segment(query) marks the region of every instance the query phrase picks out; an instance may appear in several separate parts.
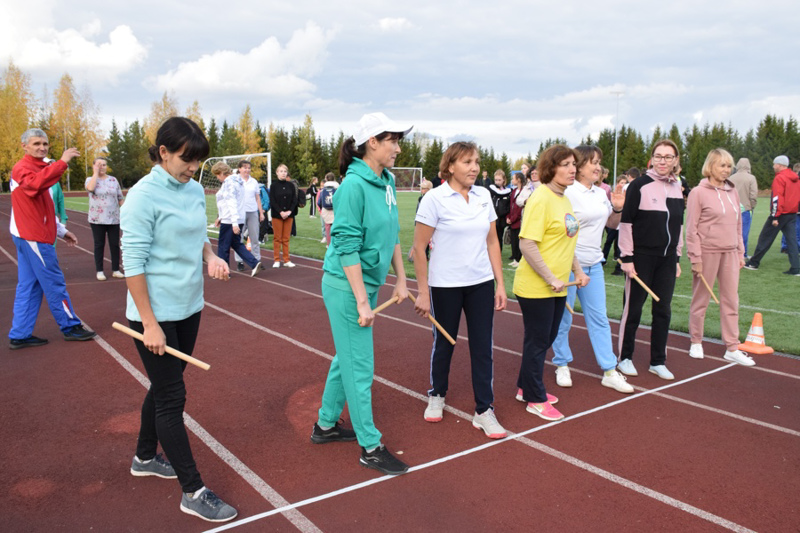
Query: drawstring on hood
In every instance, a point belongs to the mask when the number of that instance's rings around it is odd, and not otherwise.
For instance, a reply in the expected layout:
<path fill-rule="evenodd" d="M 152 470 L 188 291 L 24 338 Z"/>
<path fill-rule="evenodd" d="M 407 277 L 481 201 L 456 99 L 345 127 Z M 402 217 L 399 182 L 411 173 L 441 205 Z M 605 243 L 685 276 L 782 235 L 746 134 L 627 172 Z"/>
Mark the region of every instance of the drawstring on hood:
<path fill-rule="evenodd" d="M 736 219 L 737 221 L 740 213 L 739 208 L 734 203 L 731 197 L 730 191 L 734 190 L 735 188 L 734 184 L 727 179 L 720 188 L 712 184 L 708 178 L 704 178 L 699 184 L 698 186 L 712 189 L 716 191 L 718 199 L 722 208 L 723 215 L 726 214 L 726 209 L 724 201 L 723 202 L 721 191 L 725 193 L 725 197 L 736 215 Z"/>
<path fill-rule="evenodd" d="M 386 184 L 386 202 L 390 212 L 392 209 L 392 205 L 397 205 L 396 199 L 391 185 Z"/>

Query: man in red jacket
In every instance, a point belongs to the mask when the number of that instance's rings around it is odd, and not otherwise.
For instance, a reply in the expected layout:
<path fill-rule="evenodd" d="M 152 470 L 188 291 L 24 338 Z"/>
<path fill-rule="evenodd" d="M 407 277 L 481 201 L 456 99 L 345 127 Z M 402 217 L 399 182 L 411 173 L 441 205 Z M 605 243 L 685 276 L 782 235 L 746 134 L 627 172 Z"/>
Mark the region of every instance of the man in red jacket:
<path fill-rule="evenodd" d="M 796 235 L 796 222 L 798 209 L 800 205 L 800 180 L 797 174 L 789 169 L 789 160 L 787 156 L 782 155 L 775 158 L 773 162 L 773 168 L 776 174 L 772 184 L 770 215 L 765 222 L 759 237 L 755 252 L 744 266 L 750 270 L 757 270 L 761 260 L 772 245 L 779 231 L 783 232 L 787 242 L 787 250 L 790 262 L 790 270 L 783 273 L 794 276 L 800 276 L 800 261 L 798 257 L 798 245 Z"/>
<path fill-rule="evenodd" d="M 66 149 L 60 160 L 50 165 L 44 161 L 49 149 L 47 134 L 39 129 L 29 129 L 21 136 L 25 157 L 13 166 L 10 183 L 12 204 L 10 231 L 17 250 L 18 264 L 18 282 L 15 295 L 12 325 L 9 335 L 11 350 L 47 344 L 47 340 L 32 335 L 43 296 L 47 299 L 48 305 L 66 340 L 71 341 L 82 341 L 92 339 L 97 333 L 85 329 L 75 313 L 66 289 L 65 279 L 58 263 L 54 245 L 57 235 L 63 237 L 69 246 L 77 244 L 77 238 L 56 219 L 54 207 L 49 188 L 59 181 L 67 167 L 68 162 L 80 153 L 74 148 Z"/>

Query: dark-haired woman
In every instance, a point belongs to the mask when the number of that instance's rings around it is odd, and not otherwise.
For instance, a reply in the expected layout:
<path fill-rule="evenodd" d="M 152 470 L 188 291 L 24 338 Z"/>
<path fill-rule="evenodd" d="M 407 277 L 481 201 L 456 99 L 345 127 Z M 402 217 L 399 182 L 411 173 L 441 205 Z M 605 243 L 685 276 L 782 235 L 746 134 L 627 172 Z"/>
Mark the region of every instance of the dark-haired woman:
<path fill-rule="evenodd" d="M 543 152 L 537 162 L 541 184 L 526 203 L 520 234 L 520 247 L 523 257 L 515 275 L 513 289 L 523 314 L 524 332 L 523 352 L 516 399 L 527 403 L 527 411 L 547 420 L 558 420 L 564 417 L 553 405 L 559 399 L 547 393 L 543 381 L 543 370 L 546 353 L 556 338 L 563 313 L 567 294 L 565 287 L 571 270 L 582 288 L 590 281 L 575 258 L 576 236 L 580 228 L 570 202 L 563 192 L 575 181 L 576 161 L 574 150 L 562 145 L 554 145 Z"/>
<path fill-rule="evenodd" d="M 581 228 L 576 241 L 575 257 L 591 281 L 584 287 L 568 287 L 567 304 L 573 306 L 577 296 L 580 300 L 590 341 L 597 362 L 603 372 L 601 385 L 626 394 L 634 393 L 634 389 L 616 369 L 617 359 L 612 347 L 611 330 L 607 316 L 605 284 L 602 263 L 601 243 L 604 228 L 608 222 L 614 227 L 618 225 L 625 198 L 620 185 L 609 201 L 605 191 L 596 184 L 600 175 L 602 152 L 597 146 L 581 145 L 574 149 L 577 158 L 575 183 L 568 187 L 564 193 L 571 205 Z M 569 365 L 573 359 L 569 341 L 569 333 L 572 323 L 572 313 L 563 313 L 557 337 L 553 344 L 553 362 L 556 366 L 556 384 L 561 387 L 572 387 Z"/>
<path fill-rule="evenodd" d="M 409 467 L 393 456 L 381 442 L 381 434 L 373 423 L 371 390 L 374 374 L 374 363 L 372 327 L 379 288 L 384 284 L 391 265 L 397 277 L 393 294 L 400 302 L 407 297 L 406 279 L 399 242 L 399 224 L 394 177 L 389 171 L 400 151 L 399 140 L 411 130 L 411 126 L 400 126 L 380 112 L 362 116 L 353 136 L 344 141 L 340 154 L 340 171 L 345 177 L 334 196 L 335 219 L 331 231 L 331 240 L 323 266 L 322 292 L 331 327 L 336 353 L 330 367 L 317 422 L 310 438 L 315 443 L 358 440 L 361 447 L 360 464 L 390 475 L 404 474 Z M 354 430 L 344 429 L 337 423 L 346 402 Z"/>
<path fill-rule="evenodd" d="M 203 302 L 203 260 L 207 262 L 208 275 L 214 279 L 228 279 L 230 269 L 213 251 L 208 239 L 204 188 L 192 178 L 201 160 L 209 154 L 209 145 L 201 129 L 188 118 L 174 117 L 167 120 L 158 131 L 155 145 L 149 148 L 150 158 L 155 164 L 151 172 L 132 187 L 121 210 L 123 254 L 128 290 L 126 315 L 131 328 L 143 334 L 144 342 L 134 341 L 151 384 L 143 403 L 137 448 L 130 471 L 134 476 L 155 476 L 171 479 L 178 478 L 182 488 L 181 511 L 216 523 L 233 519 L 238 513 L 204 485 L 193 457 L 183 420 L 186 392 L 183 375 L 187 363 L 164 353 L 166 345 L 191 355 L 195 344 Z M 159 441 L 170 462 L 156 454 Z"/>
<path fill-rule="evenodd" d="M 656 142 L 651 152 L 652 167 L 646 173 L 629 184 L 619 226 L 619 245 L 622 268 L 627 277 L 624 292 L 624 306 L 619 328 L 619 371 L 629 376 L 639 375 L 632 361 L 642 310 L 648 295 L 640 285 L 630 278 L 636 274 L 661 300 L 652 302 L 652 322 L 650 348 L 650 372 L 665 380 L 674 380 L 674 375 L 666 368 L 666 347 L 671 315 L 671 303 L 676 279 L 681 273 L 679 261 L 682 248 L 684 205 L 681 182 L 674 172 L 679 156 L 677 145 L 667 138 Z"/>

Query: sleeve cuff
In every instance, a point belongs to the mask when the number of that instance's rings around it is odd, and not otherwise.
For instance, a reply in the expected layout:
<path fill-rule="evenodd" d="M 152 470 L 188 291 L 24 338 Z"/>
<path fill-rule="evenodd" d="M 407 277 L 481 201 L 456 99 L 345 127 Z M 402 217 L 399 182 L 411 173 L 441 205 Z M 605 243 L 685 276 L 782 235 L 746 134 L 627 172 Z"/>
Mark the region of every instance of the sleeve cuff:
<path fill-rule="evenodd" d="M 347 267 L 355 265 L 360 263 L 360 257 L 357 251 L 351 253 L 343 254 L 339 257 L 341 257 L 341 264 L 343 267 Z"/>

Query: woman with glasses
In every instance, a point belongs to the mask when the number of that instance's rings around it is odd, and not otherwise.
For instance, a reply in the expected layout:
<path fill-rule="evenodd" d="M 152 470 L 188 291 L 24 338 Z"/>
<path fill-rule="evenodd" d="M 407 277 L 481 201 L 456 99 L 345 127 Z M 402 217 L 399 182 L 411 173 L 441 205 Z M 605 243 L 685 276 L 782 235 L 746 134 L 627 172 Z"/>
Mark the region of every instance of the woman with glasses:
<path fill-rule="evenodd" d="M 651 153 L 652 168 L 628 185 L 619 228 L 619 246 L 622 269 L 627 276 L 624 293 L 624 306 L 619 328 L 619 370 L 630 377 L 639 375 L 632 361 L 636 340 L 636 335 L 647 293 L 638 283 L 630 278 L 635 275 L 659 297 L 660 301 L 653 300 L 649 371 L 666 380 L 672 380 L 675 376 L 666 368 L 666 346 L 671 314 L 671 301 L 675 285 L 675 280 L 681 273 L 679 261 L 682 248 L 682 236 L 684 204 L 680 179 L 673 172 L 679 159 L 679 152 L 676 144 L 667 138 L 655 143 Z"/>

